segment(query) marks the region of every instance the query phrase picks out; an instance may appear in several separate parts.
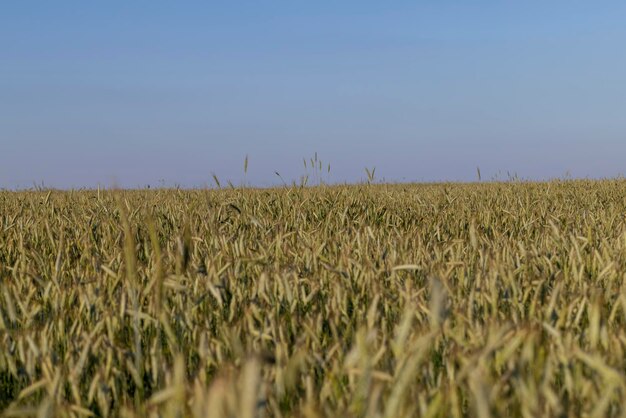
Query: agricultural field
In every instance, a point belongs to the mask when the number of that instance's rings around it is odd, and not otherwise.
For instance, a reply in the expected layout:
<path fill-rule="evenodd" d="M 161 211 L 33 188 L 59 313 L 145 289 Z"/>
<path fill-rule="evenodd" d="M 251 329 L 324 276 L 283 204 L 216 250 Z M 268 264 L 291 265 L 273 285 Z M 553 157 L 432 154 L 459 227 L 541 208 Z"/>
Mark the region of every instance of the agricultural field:
<path fill-rule="evenodd" d="M 626 180 L 581 181 L 513 182 L 464 184 L 368 185 L 206 190 L 60 191 L 0 192 L 0 406 L 1 416 L 102 417 L 506 417 L 626 416 L 626 224 Z"/>

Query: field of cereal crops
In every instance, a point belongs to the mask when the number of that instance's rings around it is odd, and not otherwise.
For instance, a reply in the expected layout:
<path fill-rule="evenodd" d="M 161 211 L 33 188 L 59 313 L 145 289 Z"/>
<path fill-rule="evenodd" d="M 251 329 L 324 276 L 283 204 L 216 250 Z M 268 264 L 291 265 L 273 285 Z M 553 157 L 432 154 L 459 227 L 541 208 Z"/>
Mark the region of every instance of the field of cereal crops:
<path fill-rule="evenodd" d="M 159 417 L 499 417 L 624 416 L 626 375 L 626 180 L 461 184 L 383 185 L 288 187 L 274 189 L 0 192 L 0 407 L 3 416 L 76 417 L 92 416 Z"/>

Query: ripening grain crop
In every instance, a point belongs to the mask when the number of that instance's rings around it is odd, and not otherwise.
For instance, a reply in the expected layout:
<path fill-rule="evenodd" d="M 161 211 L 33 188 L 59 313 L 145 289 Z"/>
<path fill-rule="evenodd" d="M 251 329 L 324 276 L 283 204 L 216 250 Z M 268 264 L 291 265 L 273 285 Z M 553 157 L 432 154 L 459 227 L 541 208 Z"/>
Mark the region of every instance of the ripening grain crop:
<path fill-rule="evenodd" d="M 114 191 L 50 191 L 0 192 L 0 408 L 5 416 L 75 417 L 97 416 L 150 417 L 510 417 L 621 416 L 625 415 L 626 375 L 626 180 L 464 184 L 323 186 L 269 189 Z"/>

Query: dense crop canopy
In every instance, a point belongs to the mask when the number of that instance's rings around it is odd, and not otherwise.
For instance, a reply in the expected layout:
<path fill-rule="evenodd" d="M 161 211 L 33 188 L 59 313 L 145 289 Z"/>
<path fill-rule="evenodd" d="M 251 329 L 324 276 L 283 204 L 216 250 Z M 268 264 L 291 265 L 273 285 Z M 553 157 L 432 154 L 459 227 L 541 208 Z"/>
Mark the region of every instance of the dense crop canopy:
<path fill-rule="evenodd" d="M 626 184 L 625 180 L 527 183 L 325 186 L 256 190 L 52 191 L 0 192 L 0 407 L 7 416 L 137 416 L 226 417 L 287 416 L 320 417 L 613 416 L 625 413 L 622 400 L 626 393 Z"/>

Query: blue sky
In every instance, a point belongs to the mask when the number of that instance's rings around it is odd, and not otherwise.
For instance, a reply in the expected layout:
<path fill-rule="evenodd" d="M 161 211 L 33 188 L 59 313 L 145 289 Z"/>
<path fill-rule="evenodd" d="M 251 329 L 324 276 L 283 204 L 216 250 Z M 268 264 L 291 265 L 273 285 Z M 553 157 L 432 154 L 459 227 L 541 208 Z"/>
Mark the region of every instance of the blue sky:
<path fill-rule="evenodd" d="M 273 172 L 278 171 L 289 182 L 305 173 L 301 158 L 315 155 L 331 165 L 330 182 L 357 181 L 365 177 L 364 167 L 376 167 L 377 178 L 395 181 L 475 180 L 478 165 L 484 178 L 507 178 L 507 172 L 529 180 L 557 177 L 611 177 L 626 173 L 626 3 L 614 1 L 432 1 L 417 2 L 323 1 L 214 2 L 106 1 L 6 1 L 0 7 L 0 187 L 30 187 L 34 183 L 57 187 L 176 185 L 195 187 L 212 184 L 211 173 L 238 184 L 243 178 L 243 160 L 249 154 L 248 182 L 261 186 L 281 183 Z"/>

